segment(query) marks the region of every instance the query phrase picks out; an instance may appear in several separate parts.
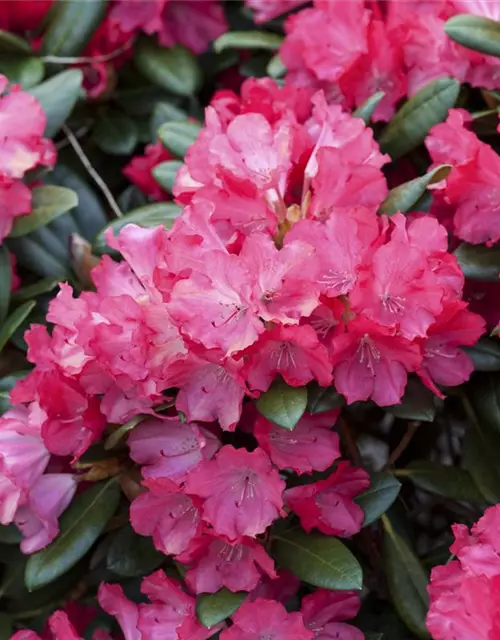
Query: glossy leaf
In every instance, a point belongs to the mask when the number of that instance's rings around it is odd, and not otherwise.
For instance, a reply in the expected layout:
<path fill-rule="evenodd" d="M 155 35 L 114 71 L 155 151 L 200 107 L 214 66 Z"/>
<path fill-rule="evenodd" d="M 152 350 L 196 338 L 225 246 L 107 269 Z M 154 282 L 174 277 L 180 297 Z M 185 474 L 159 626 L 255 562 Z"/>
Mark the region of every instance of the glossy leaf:
<path fill-rule="evenodd" d="M 405 469 L 401 469 L 397 471 L 398 477 L 407 478 L 417 487 L 429 492 L 452 500 L 472 502 L 482 504 L 484 499 L 474 482 L 470 474 L 466 471 L 462 469 L 426 460 L 411 462 Z"/>
<path fill-rule="evenodd" d="M 102 532 L 117 508 L 120 492 L 116 477 L 108 481 L 95 484 L 89 489 L 77 495 L 60 519 L 60 532 L 58 537 L 46 548 L 30 556 L 26 567 L 25 582 L 29 590 L 37 589 L 52 582 L 65 573 L 79 561 L 89 550 Z"/>
<path fill-rule="evenodd" d="M 312 382 L 308 387 L 308 398 L 307 411 L 311 413 L 320 413 L 332 410 L 332 409 L 341 407 L 345 404 L 345 400 L 343 396 L 337 392 L 333 386 L 327 387 L 321 387 L 316 382 Z"/>
<path fill-rule="evenodd" d="M 9 236 L 14 238 L 26 235 L 47 224 L 59 216 L 75 207 L 78 203 L 78 196 L 73 190 L 63 187 L 48 185 L 35 187 L 32 192 L 32 211 L 28 215 L 22 216 L 16 218 Z"/>
<path fill-rule="evenodd" d="M 53 278 L 45 278 L 38 281 L 31 285 L 28 285 L 17 290 L 12 295 L 12 301 L 17 304 L 31 300 L 40 295 L 50 292 L 57 287 L 59 283 L 59 279 Z"/>
<path fill-rule="evenodd" d="M 44 64 L 40 58 L 33 56 L 23 56 L 4 54 L 0 54 L 0 74 L 5 75 L 11 84 L 20 84 L 24 89 L 28 89 L 38 84 L 43 80 L 45 72 L 45 68 Z"/>
<path fill-rule="evenodd" d="M 260 414 L 280 426 L 289 430 L 293 430 L 306 409 L 307 403 L 307 389 L 304 387 L 291 387 L 281 380 L 276 380 L 267 391 L 262 394 L 257 401 L 256 405 Z"/>
<path fill-rule="evenodd" d="M 421 144 L 424 140 L 432 126 L 446 119 L 449 109 L 453 107 L 458 97 L 460 84 L 457 80 L 450 78 L 440 78 L 428 84 L 406 102 L 396 114 L 383 132 L 380 141 L 382 151 L 389 154 L 394 161 Z"/>
<path fill-rule="evenodd" d="M 466 278 L 483 281 L 494 282 L 498 282 L 500 275 L 500 244 L 490 248 L 483 245 L 471 245 L 463 242 L 454 252 L 460 266 Z"/>
<path fill-rule="evenodd" d="M 154 84 L 161 88 L 181 96 L 192 96 L 199 88 L 202 81 L 201 72 L 196 57 L 187 49 L 181 46 L 177 46 L 170 48 L 163 47 L 157 43 L 156 38 L 150 38 L 142 37 L 138 42 L 135 48 L 134 60 L 137 67 L 146 78 Z"/>
<path fill-rule="evenodd" d="M 137 535 L 130 525 L 126 525 L 117 534 L 113 539 L 107 553 L 106 560 L 106 564 L 107 568 L 122 577 L 131 577 L 148 575 L 160 566 L 165 560 L 165 556 L 155 549 L 151 538 Z"/>
<path fill-rule="evenodd" d="M 500 434 L 489 429 L 479 420 L 467 429 L 463 445 L 463 465 L 470 474 L 479 490 L 488 502 L 495 503 L 500 502 L 500 466 L 498 462 L 498 451 L 500 451 Z"/>
<path fill-rule="evenodd" d="M 385 565 L 389 589 L 393 602 L 400 616 L 411 631 L 421 638 L 430 638 L 425 622 L 428 605 L 428 599 L 427 590 L 428 578 L 418 558 L 405 539 L 396 529 L 387 514 L 382 517 L 384 529 L 383 549 Z"/>
<path fill-rule="evenodd" d="M 500 375 L 478 376 L 474 381 L 470 389 L 470 400 L 479 424 L 487 429 L 500 433 Z"/>
<path fill-rule="evenodd" d="M 227 49 L 249 49 L 253 50 L 257 49 L 275 51 L 280 47 L 283 41 L 283 36 L 273 33 L 253 30 L 251 31 L 229 31 L 220 36 L 213 44 L 214 50 L 219 53 Z"/>
<path fill-rule="evenodd" d="M 81 94 L 82 89 L 83 75 L 82 71 L 78 69 L 68 69 L 52 77 L 40 84 L 30 89 L 28 92 L 35 96 L 42 106 L 47 117 L 47 124 L 45 130 L 45 135 L 49 137 L 53 137 L 67 120 Z"/>
<path fill-rule="evenodd" d="M 17 308 L 3 323 L 0 330 L 0 352 L 1 352 L 18 327 L 24 322 L 36 305 L 35 300 L 24 304 Z"/>
<path fill-rule="evenodd" d="M 86 45 L 101 22 L 105 14 L 108 0 L 93 0 L 89 1 L 75 0 L 59 0 L 51 15 L 51 19 L 48 27 L 44 34 L 41 47 L 41 53 L 45 55 L 49 54 L 53 56 L 76 56 L 82 53 Z"/>
<path fill-rule="evenodd" d="M 163 124 L 158 131 L 158 135 L 164 146 L 176 156 L 183 159 L 190 146 L 193 144 L 201 130 L 201 126 L 198 122 L 184 121 L 174 121 Z"/>
<path fill-rule="evenodd" d="M 28 269 L 42 277 L 55 278 L 63 280 L 71 276 L 68 265 L 54 257 L 48 250 L 34 239 L 34 234 L 17 238 L 7 239 L 7 247 L 15 254 L 18 264 Z"/>
<path fill-rule="evenodd" d="M 385 93 L 382 91 L 378 91 L 371 96 L 361 105 L 354 111 L 353 116 L 360 118 L 368 125 L 375 110 L 379 104 L 383 99 L 385 97 Z"/>
<path fill-rule="evenodd" d="M 135 224 L 147 228 L 163 225 L 165 228 L 169 229 L 182 210 L 179 206 L 169 202 L 164 203 L 156 203 L 143 206 L 128 213 L 122 217 L 114 220 L 99 233 L 94 243 L 94 251 L 101 253 L 105 251 L 107 247 L 106 241 L 104 234 L 108 229 L 112 229 L 115 236 L 127 224 Z"/>
<path fill-rule="evenodd" d="M 361 567 L 356 559 L 343 543 L 334 537 L 317 534 L 306 534 L 300 530 L 273 536 L 273 555 L 279 566 L 287 569 L 300 579 L 314 586 L 332 590 L 355 589 L 361 589 L 363 576 Z"/>
<path fill-rule="evenodd" d="M 410 420 L 414 420 L 426 422 L 433 422 L 436 413 L 435 398 L 434 394 L 417 378 L 409 378 L 402 400 L 399 404 L 385 407 L 385 410 L 396 417 Z"/>
<path fill-rule="evenodd" d="M 233 614 L 239 607 L 248 594 L 245 592 L 238 592 L 234 593 L 224 588 L 213 594 L 202 594 L 198 596 L 196 604 L 196 611 L 199 622 L 206 628 L 210 628 L 218 624 Z"/>
<path fill-rule="evenodd" d="M 463 347 L 463 349 L 471 358 L 473 362 L 475 371 L 486 372 L 496 372 L 500 371 L 500 340 L 497 338 L 491 338 L 483 337 L 472 347 Z"/>
<path fill-rule="evenodd" d="M 360 505 L 365 513 L 363 526 L 368 526 L 377 520 L 387 511 L 397 498 L 401 488 L 401 484 L 395 477 L 390 474 L 381 472 L 371 474 L 370 487 L 356 498 L 356 502 Z"/>
<path fill-rule="evenodd" d="M 392 215 L 398 212 L 405 213 L 415 209 L 415 205 L 426 192 L 427 187 L 440 181 L 447 177 L 451 169 L 451 165 L 441 165 L 423 176 L 402 184 L 392 189 L 380 207 L 378 213 L 383 214 Z"/>
<path fill-rule="evenodd" d="M 127 155 L 131 154 L 138 143 L 138 130 L 134 120 L 124 114 L 114 111 L 109 111 L 97 120 L 93 133 L 93 139 L 98 147 L 103 151 L 111 155 Z"/>
<path fill-rule="evenodd" d="M 12 273 L 10 255 L 5 244 L 0 247 L 0 328 L 8 314 L 11 293 Z"/>
<path fill-rule="evenodd" d="M 496 21 L 480 16 L 468 14 L 460 14 L 454 16 L 447 21 L 444 28 L 447 35 L 456 42 L 472 50 L 489 55 L 500 57 L 500 23 Z"/>
<path fill-rule="evenodd" d="M 153 168 L 153 175 L 157 183 L 167 191 L 172 193 L 177 173 L 183 164 L 181 161 L 172 160 L 160 163 Z"/>

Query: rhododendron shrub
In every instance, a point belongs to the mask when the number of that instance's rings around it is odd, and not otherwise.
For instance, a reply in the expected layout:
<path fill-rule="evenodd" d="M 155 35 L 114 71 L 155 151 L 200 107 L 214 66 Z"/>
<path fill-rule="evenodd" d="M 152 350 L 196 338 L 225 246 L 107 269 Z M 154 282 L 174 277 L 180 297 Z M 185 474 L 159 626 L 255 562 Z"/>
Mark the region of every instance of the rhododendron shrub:
<path fill-rule="evenodd" d="M 0 182 L 5 192 L 0 272 L 0 636 L 17 640 L 415 640 L 500 640 L 498 520 L 500 258 L 498 77 L 500 4 L 492 2 L 366 0 L 253 0 L 225 3 L 214 0 L 108 0 L 32 3 L 21 0 L 0 3 L 1 128 Z"/>

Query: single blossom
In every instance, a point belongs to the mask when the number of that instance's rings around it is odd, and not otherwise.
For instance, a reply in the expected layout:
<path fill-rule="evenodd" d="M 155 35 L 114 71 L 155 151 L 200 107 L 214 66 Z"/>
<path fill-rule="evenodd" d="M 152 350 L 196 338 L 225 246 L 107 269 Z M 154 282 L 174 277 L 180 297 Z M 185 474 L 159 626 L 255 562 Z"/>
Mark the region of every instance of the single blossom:
<path fill-rule="evenodd" d="M 159 141 L 154 144 L 146 145 L 144 156 L 136 156 L 129 162 L 123 170 L 124 175 L 146 195 L 157 201 L 170 199 L 169 195 L 156 181 L 152 172 L 155 166 L 163 162 L 174 159 Z"/>
<path fill-rule="evenodd" d="M 302 599 L 301 611 L 305 626 L 313 632 L 315 640 L 363 640 L 364 634 L 353 626 L 345 623 L 345 621 L 355 617 L 360 609 L 360 599 L 358 593 L 351 591 L 330 591 L 323 589 L 318 589 L 313 593 L 306 596 Z"/>

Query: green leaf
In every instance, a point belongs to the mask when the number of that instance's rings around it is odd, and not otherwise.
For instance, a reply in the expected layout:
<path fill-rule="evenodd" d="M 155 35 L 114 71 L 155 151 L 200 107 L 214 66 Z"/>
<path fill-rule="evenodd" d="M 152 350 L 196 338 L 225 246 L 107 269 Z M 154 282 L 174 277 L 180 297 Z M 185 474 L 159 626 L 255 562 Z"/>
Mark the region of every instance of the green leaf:
<path fill-rule="evenodd" d="M 117 111 L 108 111 L 97 120 L 92 136 L 92 138 L 98 147 L 103 151 L 111 155 L 127 155 L 131 154 L 138 143 L 138 130 L 135 122 L 129 117 Z"/>
<path fill-rule="evenodd" d="M 199 622 L 206 628 L 210 628 L 218 624 L 233 614 L 239 607 L 247 595 L 247 592 L 238 592 L 234 593 L 224 588 L 213 594 L 202 594 L 197 598 L 196 607 L 196 611 Z"/>
<path fill-rule="evenodd" d="M 171 227 L 175 220 L 182 211 L 181 207 L 169 202 L 164 202 L 146 205 L 138 208 L 120 218 L 114 220 L 99 233 L 94 243 L 94 252 L 102 253 L 106 250 L 107 246 L 104 234 L 108 229 L 112 229 L 115 236 L 125 225 L 133 223 L 145 228 L 149 228 L 159 226 L 163 226 L 167 229 Z"/>
<path fill-rule="evenodd" d="M 47 123 L 45 131 L 45 135 L 52 138 L 59 130 L 68 118 L 81 94 L 83 78 L 83 72 L 79 69 L 68 69 L 50 78 L 44 82 L 30 89 L 29 92 L 37 98 L 45 112 L 47 119 Z"/>
<path fill-rule="evenodd" d="M 57 287 L 60 281 L 55 278 L 45 278 L 34 283 L 34 284 L 23 287 L 12 293 L 12 301 L 17 304 L 31 300 L 40 295 L 50 292 Z"/>
<path fill-rule="evenodd" d="M 199 123 L 188 121 L 173 121 L 163 124 L 158 131 L 158 136 L 165 147 L 175 155 L 180 158 L 184 158 L 185 155 L 190 146 L 194 143 L 202 127 Z"/>
<path fill-rule="evenodd" d="M 458 97 L 460 89 L 460 84 L 457 80 L 450 78 L 440 78 L 428 84 L 404 104 L 384 130 L 380 139 L 380 145 L 383 152 L 389 154 L 394 161 L 421 144 L 424 140 L 432 126 L 446 119 L 449 109 L 453 107 Z"/>
<path fill-rule="evenodd" d="M 21 54 L 29 54 L 33 53 L 32 47 L 30 45 L 24 38 L 4 30 L 0 30 L 0 53 Z"/>
<path fill-rule="evenodd" d="M 490 248 L 483 245 L 473 245 L 462 243 L 454 252 L 460 266 L 466 278 L 483 281 L 494 282 L 498 282 L 500 274 L 500 245 L 498 244 Z"/>
<path fill-rule="evenodd" d="M 419 560 L 407 542 L 396 529 L 386 513 L 382 518 L 384 529 L 383 550 L 389 589 L 393 602 L 400 616 L 412 632 L 421 638 L 430 638 L 425 622 L 428 606 L 428 599 L 427 590 L 428 578 Z"/>
<path fill-rule="evenodd" d="M 42 55 L 50 55 L 63 57 L 80 55 L 104 17 L 108 0 L 58 0 L 55 9 L 51 14 L 51 19 L 42 41 L 41 51 Z"/>
<path fill-rule="evenodd" d="M 480 16 L 467 14 L 460 14 L 454 16 L 447 21 L 444 27 L 446 34 L 454 41 L 472 50 L 489 55 L 500 57 L 500 23 L 496 21 Z"/>
<path fill-rule="evenodd" d="M 470 396 L 470 400 L 479 423 L 487 429 L 500 433 L 500 375 L 484 375 L 477 378 L 471 388 Z"/>
<path fill-rule="evenodd" d="M 256 406 L 259 412 L 269 420 L 286 429 L 293 430 L 305 411 L 307 404 L 307 389 L 304 387 L 290 387 L 281 379 L 275 381 L 268 390 L 262 394 L 256 402 Z"/>
<path fill-rule="evenodd" d="M 61 262 L 35 240 L 34 234 L 12 239 L 7 239 L 7 246 L 16 256 L 18 264 L 42 277 L 56 278 L 63 280 L 70 277 L 70 272 L 67 265 Z"/>
<path fill-rule="evenodd" d="M 434 394 L 417 378 L 409 378 L 403 398 L 399 404 L 385 407 L 385 410 L 396 417 L 409 420 L 414 420 L 426 422 L 433 422 L 436 413 L 435 398 Z"/>
<path fill-rule="evenodd" d="M 492 338 L 482 337 L 473 347 L 461 347 L 471 358 L 473 362 L 475 371 L 486 372 L 496 372 L 500 371 L 500 341 L 496 338 Z"/>
<path fill-rule="evenodd" d="M 487 501 L 493 503 L 500 503 L 500 466 L 498 460 L 498 453 L 500 449 L 500 434 L 489 429 L 478 420 L 467 430 L 463 445 L 463 455 L 462 460 L 464 468 L 469 472 L 478 488 Z"/>
<path fill-rule="evenodd" d="M 368 526 L 377 520 L 386 512 L 396 499 L 401 489 L 401 484 L 395 477 L 390 474 L 381 472 L 371 473 L 371 481 L 370 488 L 358 496 L 356 499 L 357 504 L 364 510 L 365 516 L 363 526 Z"/>
<path fill-rule="evenodd" d="M 465 470 L 451 466 L 443 465 L 439 463 L 430 461 L 423 460 L 411 462 L 405 469 L 398 469 L 397 472 L 398 477 L 408 478 L 415 486 L 429 492 L 452 500 L 463 501 L 482 504 L 484 499 L 474 482 L 470 474 Z"/>
<path fill-rule="evenodd" d="M 0 543 L 5 544 L 20 544 L 22 537 L 20 531 L 14 524 L 12 524 L 5 526 L 0 526 Z"/>
<path fill-rule="evenodd" d="M 125 424 L 120 426 L 114 430 L 105 442 L 104 447 L 106 451 L 113 449 L 122 439 L 123 437 L 131 431 L 141 422 L 145 419 L 145 415 L 138 415 L 133 418 Z"/>
<path fill-rule="evenodd" d="M 52 582 L 68 571 L 72 567 L 87 553 L 104 529 L 107 523 L 116 510 L 120 496 L 120 492 L 116 477 L 111 480 L 93 485 L 90 489 L 76 496 L 69 507 L 60 518 L 60 534 L 49 546 L 30 556 L 26 567 L 25 578 L 26 585 L 30 592 Z"/>
<path fill-rule="evenodd" d="M 5 245 L 0 246 L 0 328 L 7 316 L 9 307 L 11 292 L 12 273 L 11 266 L 10 255 Z"/>
<path fill-rule="evenodd" d="M 375 110 L 385 96 L 385 92 L 381 91 L 378 91 L 369 98 L 359 107 L 354 111 L 353 116 L 360 118 L 368 125 L 370 121 Z"/>
<path fill-rule="evenodd" d="M 226 49 L 238 49 L 265 50 L 276 51 L 281 45 L 284 39 L 282 36 L 275 33 L 254 30 L 250 31 L 229 31 L 219 37 L 213 44 L 214 49 L 218 54 Z"/>
<path fill-rule="evenodd" d="M 45 66 L 41 59 L 33 56 L 21 56 L 9 54 L 4 54 L 0 56 L 0 73 L 6 76 L 11 84 L 19 84 L 25 89 L 31 88 L 39 83 L 43 80 L 45 72 Z"/>
<path fill-rule="evenodd" d="M 363 576 L 361 567 L 356 559 L 343 543 L 335 537 L 318 534 L 306 534 L 300 531 L 292 531 L 281 535 L 273 535 L 273 556 L 281 567 L 287 569 L 300 579 L 314 586 L 332 590 L 361 589 Z"/>
<path fill-rule="evenodd" d="M 134 60 L 137 67 L 148 80 L 159 87 L 175 94 L 188 97 L 197 92 L 201 85 L 202 81 L 201 71 L 198 65 L 196 56 L 184 47 L 178 46 L 171 48 L 164 48 L 157 43 L 156 38 L 141 37 L 135 48 Z"/>
<path fill-rule="evenodd" d="M 132 577 L 148 575 L 160 566 L 165 560 L 165 555 L 156 550 L 154 546 L 151 538 L 138 535 L 130 525 L 125 525 L 117 534 L 114 538 L 108 550 L 106 558 L 106 564 L 107 568 L 120 576 L 127 577 Z"/>
<path fill-rule="evenodd" d="M 392 189 L 380 207 L 378 213 L 383 214 L 392 215 L 398 212 L 405 213 L 415 209 L 415 206 L 419 200 L 426 192 L 427 187 L 440 181 L 446 178 L 451 170 L 451 165 L 440 165 L 423 176 L 402 184 Z"/>
<path fill-rule="evenodd" d="M 172 192 L 175 181 L 176 175 L 183 163 L 180 161 L 171 160 L 173 161 L 169 161 L 163 162 L 154 167 L 152 172 L 155 179 L 158 184 L 171 194 Z"/>
<path fill-rule="evenodd" d="M 9 236 L 14 238 L 26 235 L 46 225 L 57 217 L 77 206 L 78 202 L 78 196 L 73 190 L 63 187 L 48 185 L 36 187 L 32 190 L 32 211 L 28 215 L 17 217 Z"/>
<path fill-rule="evenodd" d="M 345 400 L 343 396 L 337 392 L 333 386 L 327 387 L 321 387 L 315 382 L 308 384 L 308 398 L 307 411 L 314 414 L 329 411 L 333 409 L 342 407 L 345 403 Z"/>
<path fill-rule="evenodd" d="M 24 304 L 19 307 L 6 319 L 1 328 L 0 333 L 0 353 L 8 342 L 11 337 L 19 326 L 25 321 L 37 303 L 35 301 L 31 301 Z"/>
<path fill-rule="evenodd" d="M 286 71 L 286 68 L 283 63 L 279 54 L 275 54 L 268 63 L 267 68 L 267 75 L 274 79 L 278 79 L 285 75 Z"/>

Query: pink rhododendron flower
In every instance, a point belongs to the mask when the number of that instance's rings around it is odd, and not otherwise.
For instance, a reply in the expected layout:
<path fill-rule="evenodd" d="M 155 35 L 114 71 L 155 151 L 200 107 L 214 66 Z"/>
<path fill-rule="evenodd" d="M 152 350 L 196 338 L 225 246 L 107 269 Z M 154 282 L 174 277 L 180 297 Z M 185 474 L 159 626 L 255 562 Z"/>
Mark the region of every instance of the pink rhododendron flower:
<path fill-rule="evenodd" d="M 263 450 L 269 455 L 273 463 L 280 469 L 291 469 L 298 473 L 309 473 L 313 471 L 325 471 L 340 456 L 339 441 L 338 435 L 332 430 L 339 413 L 337 409 L 319 414 L 304 414 L 292 431 L 280 427 L 261 416 L 256 419 L 254 427 L 254 434 Z"/>
<path fill-rule="evenodd" d="M 23 33 L 37 28 L 52 5 L 53 0 L 3 0 L 0 4 L 0 28 L 6 31 Z"/>
<path fill-rule="evenodd" d="M 278 516 L 283 514 L 283 502 L 282 493 L 286 485 L 280 478 L 264 451 L 258 448 L 251 452 L 225 445 L 216 455 L 214 460 L 204 462 L 188 475 L 185 484 L 185 492 L 189 495 L 194 495 L 204 499 L 203 508 L 203 517 L 214 529 L 216 533 L 235 541 L 242 536 L 254 537 L 262 533 Z"/>
<path fill-rule="evenodd" d="M 361 528 L 364 517 L 364 513 L 361 507 L 354 502 L 353 498 L 361 493 L 371 485 L 367 472 L 362 469 L 349 467 L 348 463 L 342 462 L 328 478 L 311 484 L 298 486 L 286 490 L 284 495 L 286 504 L 299 516 L 302 527 L 309 533 L 314 527 L 326 535 L 351 536 L 358 532 Z"/>
<path fill-rule="evenodd" d="M 259 599 L 252 603 L 242 605 L 232 617 L 233 624 L 230 628 L 223 631 L 220 636 L 221 640 L 258 640 L 268 637 L 278 640 L 312 640 L 313 636 L 312 632 L 306 629 L 300 613 L 288 613 L 282 604 L 269 600 Z"/>
<path fill-rule="evenodd" d="M 244 0 L 247 6 L 254 10 L 254 18 L 257 23 L 262 23 L 274 19 L 280 15 L 305 4 L 306 0 Z"/>
<path fill-rule="evenodd" d="M 314 640 L 364 640 L 363 632 L 343 621 L 356 617 L 360 607 L 360 599 L 358 593 L 351 591 L 330 591 L 323 589 L 318 589 L 313 593 L 304 597 L 302 601 L 301 610 L 305 626 L 312 631 Z"/>
<path fill-rule="evenodd" d="M 430 606 L 427 618 L 427 626 L 434 640 L 482 640 L 486 638 L 496 639 L 500 626 L 499 590 L 500 586 L 500 547 L 498 543 L 498 527 L 500 519 L 500 507 L 497 505 L 486 510 L 485 514 L 472 528 L 471 534 L 466 526 L 457 524 L 453 526 L 455 541 L 449 550 L 456 558 L 444 566 L 437 566 L 432 569 L 429 588 Z"/>
<path fill-rule="evenodd" d="M 160 163 L 173 159 L 171 155 L 164 147 L 160 141 L 146 146 L 144 156 L 136 156 L 129 162 L 123 170 L 124 175 L 146 195 L 155 200 L 166 200 L 171 199 L 169 195 L 156 181 L 152 173 L 153 168 Z"/>

